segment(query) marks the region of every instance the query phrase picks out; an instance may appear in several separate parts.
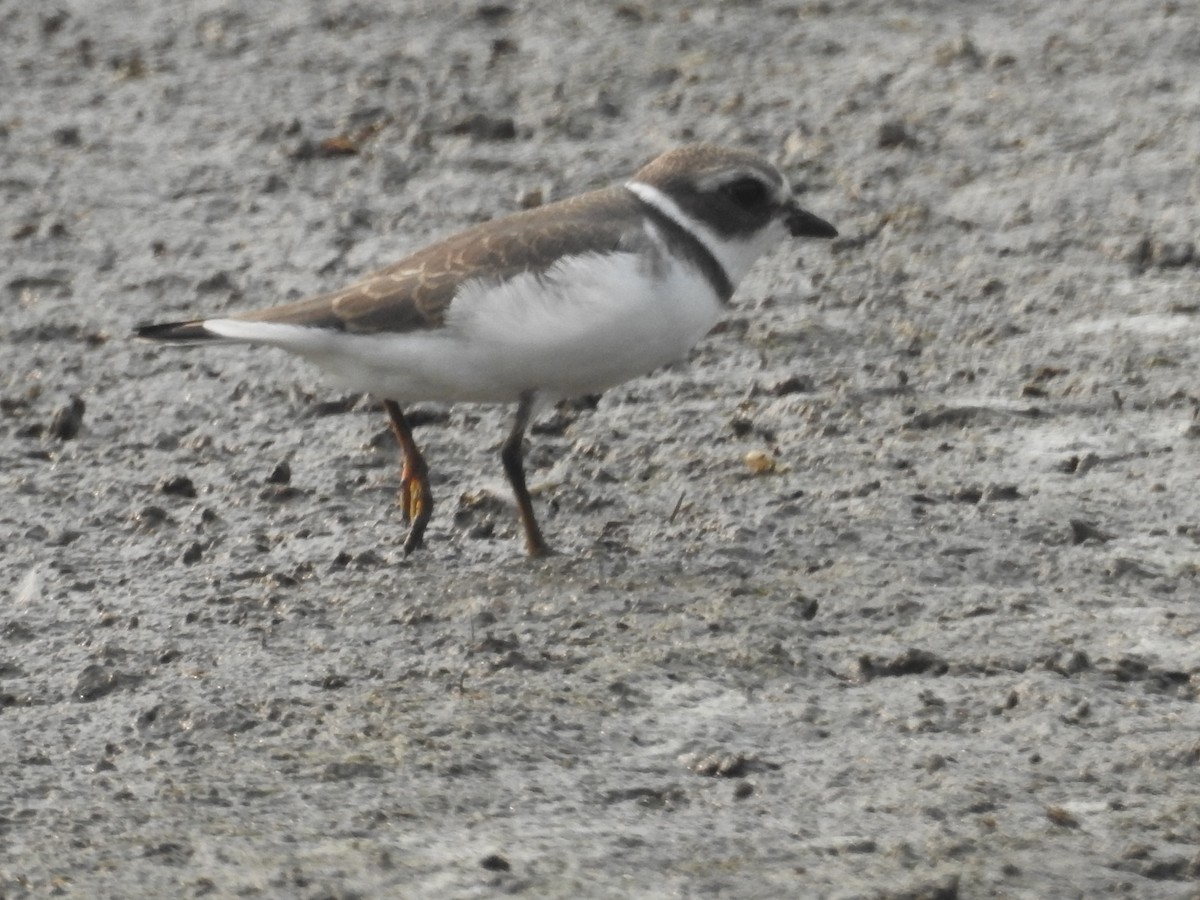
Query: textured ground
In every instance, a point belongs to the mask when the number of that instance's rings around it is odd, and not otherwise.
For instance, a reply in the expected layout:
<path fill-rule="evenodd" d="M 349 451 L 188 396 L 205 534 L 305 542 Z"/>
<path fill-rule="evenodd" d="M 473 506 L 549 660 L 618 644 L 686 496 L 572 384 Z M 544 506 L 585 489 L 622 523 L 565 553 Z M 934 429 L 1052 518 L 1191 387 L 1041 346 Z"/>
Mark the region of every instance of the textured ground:
<path fill-rule="evenodd" d="M 677 2 L 277 3 L 64 1 L 0 6 L 0 897 L 567 897 L 1200 897 L 1200 384 L 1200 14 L 1191 2 L 1014 1 L 1002 16 L 965 2 Z M 529 463 L 544 527 L 564 553 L 543 563 L 524 559 L 496 457 L 508 410 L 428 407 L 421 430 L 440 500 L 425 553 L 403 558 L 394 451 L 377 407 L 329 388 L 312 369 L 267 350 L 139 346 L 126 336 L 137 321 L 240 309 L 337 286 L 455 227 L 618 179 L 664 148 L 695 137 L 752 147 L 781 161 L 842 239 L 780 249 L 741 287 L 736 313 L 680 367 L 611 390 L 596 407 L 554 414 L 533 436 Z M 754 451 L 775 467 L 756 475 L 744 461 Z"/>

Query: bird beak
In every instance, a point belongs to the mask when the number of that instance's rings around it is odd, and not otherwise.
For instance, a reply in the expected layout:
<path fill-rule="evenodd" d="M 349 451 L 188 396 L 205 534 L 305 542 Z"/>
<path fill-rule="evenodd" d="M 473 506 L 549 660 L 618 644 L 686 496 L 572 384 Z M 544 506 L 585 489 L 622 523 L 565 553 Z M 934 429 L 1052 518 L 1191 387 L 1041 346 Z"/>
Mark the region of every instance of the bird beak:
<path fill-rule="evenodd" d="M 835 227 L 824 220 L 794 204 L 789 204 L 785 212 L 784 221 L 792 236 L 831 239 L 837 237 L 838 233 Z"/>

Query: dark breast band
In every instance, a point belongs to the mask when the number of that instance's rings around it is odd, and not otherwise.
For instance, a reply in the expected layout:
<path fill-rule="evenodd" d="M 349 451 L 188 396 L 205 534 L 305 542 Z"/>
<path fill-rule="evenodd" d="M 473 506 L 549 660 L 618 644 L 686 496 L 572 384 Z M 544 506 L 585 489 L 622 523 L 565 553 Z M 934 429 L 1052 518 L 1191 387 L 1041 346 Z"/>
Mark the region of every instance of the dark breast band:
<path fill-rule="evenodd" d="M 638 198 L 641 210 L 656 227 L 674 253 L 690 261 L 698 267 L 724 305 L 729 303 L 734 291 L 734 287 L 722 265 L 704 244 L 691 232 L 656 207 Z"/>

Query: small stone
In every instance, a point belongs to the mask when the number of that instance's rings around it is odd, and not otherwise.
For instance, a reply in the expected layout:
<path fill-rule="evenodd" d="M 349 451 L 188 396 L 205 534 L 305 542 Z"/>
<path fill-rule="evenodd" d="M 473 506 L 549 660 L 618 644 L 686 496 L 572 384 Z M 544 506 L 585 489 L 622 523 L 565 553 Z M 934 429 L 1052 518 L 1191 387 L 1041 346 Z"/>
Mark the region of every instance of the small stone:
<path fill-rule="evenodd" d="M 972 66 L 979 67 L 983 61 L 982 56 L 968 35 L 963 34 L 956 38 L 940 45 L 935 49 L 935 60 L 939 66 L 947 66 L 960 61 Z"/>
<path fill-rule="evenodd" d="M 980 488 L 973 486 L 959 486 L 950 496 L 953 501 L 974 504 L 979 503 L 983 497 L 983 492 Z"/>
<path fill-rule="evenodd" d="M 60 9 L 41 17 L 40 24 L 43 37 L 50 37 L 59 32 L 70 17 L 70 12 Z"/>
<path fill-rule="evenodd" d="M 1046 816 L 1052 823 L 1060 827 L 1073 828 L 1078 828 L 1080 824 L 1077 818 L 1065 809 L 1059 806 L 1051 806 L 1046 808 Z"/>
<path fill-rule="evenodd" d="M 699 756 L 687 756 L 682 759 L 686 766 L 698 775 L 709 777 L 735 778 L 745 773 L 747 762 L 745 755 L 741 753 L 728 753 L 719 751 Z"/>
<path fill-rule="evenodd" d="M 750 450 L 744 457 L 745 464 L 753 475 L 762 475 L 774 473 L 778 467 L 777 459 L 769 453 L 759 450 Z"/>
<path fill-rule="evenodd" d="M 74 126 L 65 126 L 55 129 L 52 133 L 53 139 L 62 146 L 77 147 L 82 143 L 81 133 L 78 127 Z"/>
<path fill-rule="evenodd" d="M 814 598 L 810 598 L 804 595 L 800 595 L 793 599 L 802 619 L 809 621 L 815 618 L 819 610 L 819 601 Z"/>
<path fill-rule="evenodd" d="M 908 130 L 904 122 L 893 120 L 883 123 L 879 128 L 877 138 L 877 144 L 880 149 L 887 149 L 915 146 L 917 142 Z"/>
<path fill-rule="evenodd" d="M 1143 235 L 1130 246 L 1124 254 L 1124 258 L 1136 272 L 1143 272 L 1148 266 L 1153 256 L 1153 241 L 1149 235 Z"/>
<path fill-rule="evenodd" d="M 126 57 L 114 57 L 108 62 L 118 80 L 135 80 L 146 76 L 149 70 L 144 58 L 135 52 Z"/>
<path fill-rule="evenodd" d="M 797 393 L 808 393 L 813 391 L 815 387 L 812 379 L 806 376 L 799 376 L 793 375 L 777 382 L 770 387 L 770 393 L 776 396 L 784 396 Z"/>
<path fill-rule="evenodd" d="M 492 40 L 490 48 L 490 62 L 494 63 L 501 58 L 515 54 L 519 51 L 520 47 L 519 43 L 510 37 L 506 36 L 502 36 Z"/>
<path fill-rule="evenodd" d="M 203 293 L 234 292 L 236 287 L 229 273 L 224 271 L 219 271 L 206 278 L 200 280 L 196 285 L 196 290 Z"/>
<path fill-rule="evenodd" d="M 503 23 L 511 16 L 513 11 L 510 5 L 502 3 L 486 3 L 479 6 L 476 10 L 476 16 L 488 25 L 498 25 Z"/>
<path fill-rule="evenodd" d="M 49 434 L 53 437 L 63 441 L 70 440 L 77 436 L 82 426 L 86 407 L 84 402 L 79 396 L 72 396 L 67 404 L 57 409 L 53 414 L 49 428 Z"/>
<path fill-rule="evenodd" d="M 1080 673 L 1091 668 L 1091 662 L 1087 654 L 1081 650 L 1068 651 L 1064 650 L 1046 659 L 1044 665 L 1047 670 L 1068 676 Z"/>
<path fill-rule="evenodd" d="M 1007 484 L 992 484 L 987 487 L 983 493 L 982 500 L 986 502 L 1009 501 L 1024 499 L 1016 485 Z"/>
<path fill-rule="evenodd" d="M 522 209 L 531 209 L 542 206 L 545 201 L 545 192 L 543 188 L 539 187 L 527 189 L 519 193 L 517 197 L 517 204 Z"/>
<path fill-rule="evenodd" d="M 279 485 L 289 485 L 292 473 L 289 462 L 285 460 L 277 464 L 268 475 L 266 480 L 268 484 Z"/>
<path fill-rule="evenodd" d="M 488 871 L 505 872 L 511 871 L 511 863 L 503 856 L 499 854 L 490 854 L 481 860 L 480 865 Z"/>
<path fill-rule="evenodd" d="M 1105 543 L 1113 539 L 1113 535 L 1102 530 L 1092 523 L 1079 519 L 1070 519 L 1070 524 L 1072 543 L 1078 545 L 1090 540 Z"/>
<path fill-rule="evenodd" d="M 168 514 L 160 507 L 149 505 L 134 513 L 132 517 L 134 526 L 141 531 L 150 531 L 170 521 Z"/>
<path fill-rule="evenodd" d="M 194 498 L 198 495 L 195 486 L 191 479 L 186 476 L 179 475 L 165 478 L 158 483 L 157 490 L 165 495 L 187 498 Z"/>
<path fill-rule="evenodd" d="M 1101 461 L 1099 456 L 1090 452 L 1081 456 L 1077 455 L 1073 455 L 1062 461 L 1059 467 L 1063 471 L 1070 474 L 1082 475 L 1085 474 L 1093 468 Z"/>
<path fill-rule="evenodd" d="M 613 9 L 616 16 L 629 22 L 636 24 L 640 24 L 644 22 L 646 18 L 645 10 L 641 6 L 634 3 L 626 2 L 616 4 L 618 5 Z"/>
<path fill-rule="evenodd" d="M 739 414 L 730 420 L 730 427 L 736 436 L 740 438 L 746 436 L 752 431 L 754 424 L 751 419 L 743 415 Z"/>
<path fill-rule="evenodd" d="M 933 653 L 915 648 L 911 648 L 890 659 L 880 659 L 867 654 L 862 655 L 858 661 L 859 674 L 865 682 L 878 677 L 896 677 L 923 674 L 943 675 L 949 670 L 949 665 L 943 658 Z"/>
<path fill-rule="evenodd" d="M 460 135 L 466 135 L 478 141 L 502 141 L 513 140 L 518 136 L 515 121 L 510 117 L 494 116 L 478 112 L 465 117 L 450 125 L 447 130 L 449 134 Z"/>
<path fill-rule="evenodd" d="M 118 688 L 120 680 L 120 675 L 116 671 L 95 664 L 85 667 L 78 677 L 73 696 L 78 700 L 84 702 L 90 702 L 98 699 L 110 693 Z"/>

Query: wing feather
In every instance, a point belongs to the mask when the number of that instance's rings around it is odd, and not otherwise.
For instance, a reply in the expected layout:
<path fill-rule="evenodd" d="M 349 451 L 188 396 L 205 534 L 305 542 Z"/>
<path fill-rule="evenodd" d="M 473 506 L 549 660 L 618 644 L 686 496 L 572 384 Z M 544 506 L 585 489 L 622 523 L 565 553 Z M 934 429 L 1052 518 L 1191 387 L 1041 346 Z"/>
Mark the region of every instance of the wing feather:
<path fill-rule="evenodd" d="M 238 315 L 236 319 L 332 329 L 361 334 L 414 331 L 439 327 L 462 284 L 485 273 L 500 283 L 520 273 L 542 273 L 564 256 L 629 248 L 642 238 L 640 212 L 636 198 L 623 188 L 609 188 L 475 226 L 380 270 L 340 290 L 291 303 Z"/>

